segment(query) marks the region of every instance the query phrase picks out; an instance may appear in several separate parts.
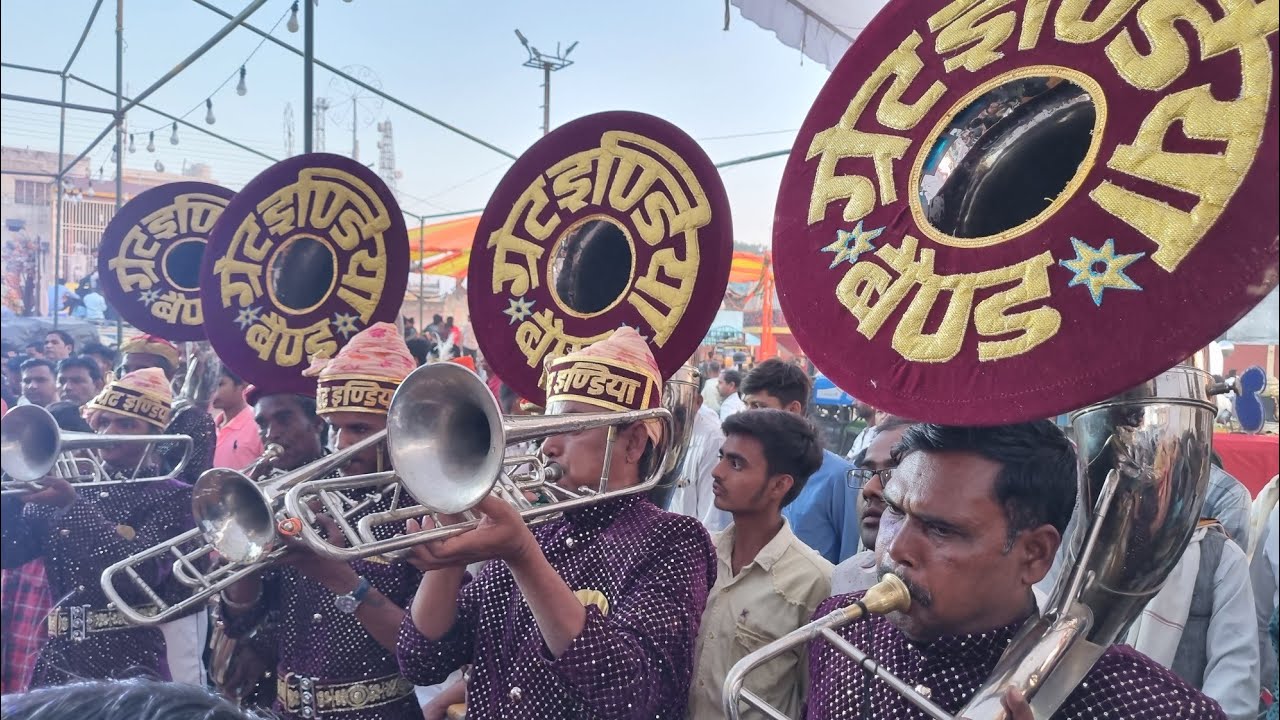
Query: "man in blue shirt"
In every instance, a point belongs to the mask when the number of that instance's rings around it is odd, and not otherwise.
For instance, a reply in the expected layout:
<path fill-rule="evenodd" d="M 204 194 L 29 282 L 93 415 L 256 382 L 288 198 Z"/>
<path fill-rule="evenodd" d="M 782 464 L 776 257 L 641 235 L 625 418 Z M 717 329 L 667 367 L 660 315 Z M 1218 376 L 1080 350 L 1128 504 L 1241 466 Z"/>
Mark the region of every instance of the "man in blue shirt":
<path fill-rule="evenodd" d="M 848 479 L 851 463 L 824 449 L 822 466 L 812 474 L 799 496 L 782 510 L 795 534 L 806 544 L 832 563 L 836 564 L 857 553 L 859 542 L 859 522 L 857 512 L 857 490 L 849 486 Z M 774 408 L 804 416 L 811 393 L 810 379 L 804 371 L 779 359 L 769 359 L 754 367 L 741 382 L 740 391 L 747 409 Z"/>

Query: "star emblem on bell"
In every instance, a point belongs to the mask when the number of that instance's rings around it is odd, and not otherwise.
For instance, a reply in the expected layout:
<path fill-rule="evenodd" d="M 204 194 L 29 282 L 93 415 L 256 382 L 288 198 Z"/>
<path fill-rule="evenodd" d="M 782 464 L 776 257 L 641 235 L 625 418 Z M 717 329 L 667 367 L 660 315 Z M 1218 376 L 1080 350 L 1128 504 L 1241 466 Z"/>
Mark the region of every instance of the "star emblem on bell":
<path fill-rule="evenodd" d="M 240 309 L 235 320 L 235 322 L 241 330 L 245 330 L 249 327 L 257 322 L 261 313 L 261 308 L 252 306 Z"/>
<path fill-rule="evenodd" d="M 1142 291 L 1141 287 L 1125 274 L 1125 269 L 1144 256 L 1146 252 L 1116 255 L 1114 239 L 1107 239 L 1100 248 L 1095 248 L 1072 236 L 1072 243 L 1076 254 L 1074 258 L 1061 260 L 1059 264 L 1075 273 L 1067 287 L 1073 287 L 1079 285 L 1087 286 L 1095 306 L 1101 306 L 1105 290 L 1131 290 Z"/>
<path fill-rule="evenodd" d="M 160 295 L 159 291 L 153 288 L 143 291 L 140 295 L 140 300 L 144 305 L 148 307 L 159 299 Z"/>
<path fill-rule="evenodd" d="M 863 252 L 872 252 L 875 248 L 871 241 L 883 234 L 885 227 L 868 230 L 864 228 L 864 221 L 859 220 L 853 230 L 837 230 L 837 237 L 836 241 L 822 248 L 822 252 L 830 252 L 836 254 L 828 269 L 833 269 L 843 262 L 854 264 Z"/>
<path fill-rule="evenodd" d="M 344 338 L 348 338 L 353 333 L 358 332 L 359 328 L 357 324 L 358 316 L 353 314 L 348 314 L 339 312 L 334 315 L 332 322 L 335 332 L 342 334 Z"/>
<path fill-rule="evenodd" d="M 517 298 L 510 298 L 508 308 L 501 312 L 510 318 L 509 325 L 524 321 L 531 313 L 535 301 L 521 297 Z"/>

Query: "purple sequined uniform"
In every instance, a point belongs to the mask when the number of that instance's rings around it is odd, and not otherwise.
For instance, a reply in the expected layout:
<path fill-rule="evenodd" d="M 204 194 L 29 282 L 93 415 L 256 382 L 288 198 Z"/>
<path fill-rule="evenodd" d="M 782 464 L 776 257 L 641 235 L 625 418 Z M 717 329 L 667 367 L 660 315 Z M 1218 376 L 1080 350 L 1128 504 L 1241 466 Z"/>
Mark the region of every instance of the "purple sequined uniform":
<path fill-rule="evenodd" d="M 931 690 L 933 702 L 955 714 L 990 675 L 997 662 L 1023 623 L 1019 622 L 979 634 L 941 638 L 925 645 L 913 643 L 882 615 L 844 625 L 837 632 L 911 686 L 923 685 Z M 1141 718 L 1145 720 L 1226 719 L 1218 705 L 1162 666 L 1128 646 L 1114 645 L 1104 653 L 1082 682 L 1053 716 L 1057 720 Z M 810 688 L 805 717 L 809 720 L 899 720 L 928 718 L 925 714 L 828 643 L 819 639 L 809 644 Z M 851 604 L 864 593 L 831 597 L 816 609 L 815 618 Z"/>
<path fill-rule="evenodd" d="M 289 684 L 295 698 L 301 702 L 304 678 L 321 689 L 315 695 L 318 705 L 309 709 L 299 703 L 288 707 L 288 698 L 278 694 L 272 711 L 286 720 L 312 720 L 316 718 L 336 718 L 342 720 L 421 720 L 422 712 L 410 684 L 402 679 L 393 699 L 379 698 L 376 691 L 363 698 L 348 693 L 349 688 L 381 679 L 383 689 L 400 673 L 394 653 L 381 646 L 353 615 L 340 612 L 334 604 L 335 595 L 320 583 L 302 576 L 293 567 L 279 567 L 264 572 L 264 601 L 248 613 L 234 614 L 223 608 L 228 637 L 240 638 L 257 629 L 253 644 L 274 649 L 277 661 L 276 674 Z M 421 580 L 421 573 L 406 563 L 392 563 L 370 560 L 355 560 L 350 565 L 396 606 L 407 609 Z M 342 696 L 344 706 L 359 703 L 361 707 L 321 707 L 326 697 Z M 368 513 L 386 509 L 386 504 L 377 504 Z"/>
<path fill-rule="evenodd" d="M 46 505 L 26 504 L 19 522 L 5 522 L 3 529 L 6 546 L 12 542 L 23 547 L 19 557 L 29 554 L 43 556 L 56 617 L 71 622 L 71 611 L 82 614 L 93 629 L 80 638 L 67 631 L 49 638 L 36 663 L 32 687 L 64 684 L 80 679 L 113 678 L 144 674 L 169 679 L 163 634 L 159 629 L 127 626 L 116 629 L 100 629 L 120 624 L 112 617 L 106 624 L 107 599 L 100 585 L 101 572 L 110 565 L 192 528 L 190 485 L 172 480 L 97 488 L 78 488 L 78 499 L 66 510 Z M 167 601 L 175 601 L 188 593 L 171 575 L 172 559 L 161 557 L 133 567 Z M 147 605 L 148 599 L 127 579 L 117 578 L 116 590 L 135 607 Z"/>
<path fill-rule="evenodd" d="M 433 643 L 420 634 L 408 616 L 402 626 L 397 651 L 402 672 L 417 684 L 437 684 L 462 664 L 473 664 L 468 692 L 468 720 L 585 718 L 683 718 L 686 712 L 695 641 L 708 594 L 716 579 L 716 555 L 708 533 L 696 519 L 664 512 L 642 497 L 632 496 L 565 513 L 564 517 L 535 529 L 535 537 L 547 559 L 572 590 L 598 590 L 609 601 L 606 615 L 594 604 L 588 605 L 585 627 L 560 658 L 552 658 L 507 565 L 492 561 L 459 592 L 457 621 L 446 635 Z"/>

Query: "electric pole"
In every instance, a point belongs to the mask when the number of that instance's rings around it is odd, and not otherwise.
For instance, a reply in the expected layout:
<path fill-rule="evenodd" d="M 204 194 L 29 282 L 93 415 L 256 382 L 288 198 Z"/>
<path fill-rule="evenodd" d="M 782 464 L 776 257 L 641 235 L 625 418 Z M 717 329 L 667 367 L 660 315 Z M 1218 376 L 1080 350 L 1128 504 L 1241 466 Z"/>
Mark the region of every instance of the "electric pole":
<path fill-rule="evenodd" d="M 543 113 L 543 135 L 549 134 L 550 122 L 551 80 L 551 73 L 560 70 L 574 63 L 568 57 L 579 42 L 574 41 L 561 53 L 559 42 L 554 55 L 543 53 L 529 43 L 527 39 L 517 28 L 515 34 L 528 53 L 528 57 L 522 66 L 541 70 L 543 74 L 543 88 L 544 92 Z"/>

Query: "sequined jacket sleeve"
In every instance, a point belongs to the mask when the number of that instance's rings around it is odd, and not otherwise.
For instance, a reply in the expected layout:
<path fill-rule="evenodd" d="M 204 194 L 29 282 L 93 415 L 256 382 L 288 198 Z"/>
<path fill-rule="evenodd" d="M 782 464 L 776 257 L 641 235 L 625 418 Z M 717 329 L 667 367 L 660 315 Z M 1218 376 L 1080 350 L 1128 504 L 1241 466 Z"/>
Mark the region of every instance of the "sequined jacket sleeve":
<path fill-rule="evenodd" d="M 559 658 L 552 658 L 543 645 L 537 657 L 600 718 L 626 718 L 651 716 L 670 703 L 671 697 L 688 697 L 694 645 L 709 591 L 717 576 L 714 548 L 705 529 L 693 518 L 671 515 L 647 535 L 642 561 L 630 587 L 611 602 L 605 615 L 597 605 L 588 605 L 584 629 Z"/>
<path fill-rule="evenodd" d="M 265 646 L 270 646 L 274 651 L 274 642 L 275 628 L 273 623 L 267 621 L 282 611 L 283 568 L 269 568 L 261 572 L 262 592 L 261 600 L 244 610 L 231 610 L 225 602 L 220 605 L 219 613 L 226 636 L 236 639 L 244 639 L 251 635 Z"/>
<path fill-rule="evenodd" d="M 137 486 L 120 486 L 110 491 L 106 498 L 97 498 L 93 489 L 79 489 L 77 500 L 65 509 L 44 505 L 27 504 L 23 512 L 32 533 L 41 546 L 51 587 L 58 593 L 73 588 L 84 588 L 94 595 L 100 594 L 100 576 L 106 567 L 178 535 L 192 527 L 190 486 L 175 481 L 168 480 Z M 160 556 L 133 566 L 138 575 L 168 600 L 185 594 L 171 574 L 172 557 Z M 115 587 L 126 600 L 145 604 L 148 600 L 134 584 L 121 577 Z"/>
<path fill-rule="evenodd" d="M 487 575 L 494 570 L 497 563 L 490 563 L 473 581 L 465 582 L 459 590 L 456 620 L 446 635 L 434 641 L 428 639 L 416 628 L 410 611 L 404 618 L 397 641 L 396 656 L 402 675 L 415 685 L 426 686 L 441 683 L 454 671 L 472 661 L 481 594 Z"/>
<path fill-rule="evenodd" d="M 23 503 L 17 496 L 7 496 L 0 499 L 0 533 L 3 539 L 3 549 L 0 557 L 4 569 L 14 569 L 39 556 L 42 551 L 40 540 L 31 530 L 23 515 Z"/>
<path fill-rule="evenodd" d="M 209 413 L 199 407 L 188 407 L 178 412 L 171 421 L 164 433 L 186 435 L 192 438 L 192 453 L 183 471 L 175 477 L 186 484 L 194 484 L 201 474 L 212 466 L 217 434 L 216 425 Z M 182 447 L 175 444 L 162 446 L 159 451 L 167 469 L 171 469 L 177 466 L 182 454 Z"/>

